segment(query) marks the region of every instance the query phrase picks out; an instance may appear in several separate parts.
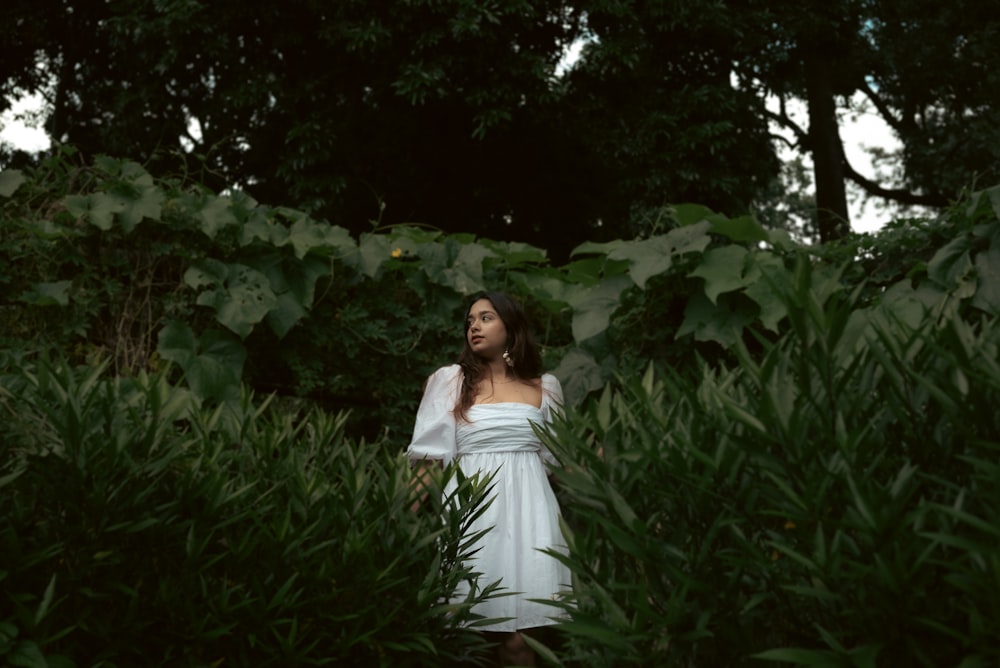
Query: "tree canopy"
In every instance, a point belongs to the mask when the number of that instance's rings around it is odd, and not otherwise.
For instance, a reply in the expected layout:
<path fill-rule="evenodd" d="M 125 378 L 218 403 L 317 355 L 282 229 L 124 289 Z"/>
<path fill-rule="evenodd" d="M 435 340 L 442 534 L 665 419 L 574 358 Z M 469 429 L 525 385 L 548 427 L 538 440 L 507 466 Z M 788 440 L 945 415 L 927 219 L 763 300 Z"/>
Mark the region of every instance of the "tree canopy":
<path fill-rule="evenodd" d="M 798 2 L 658 0 L 522 0 L 509 2 L 402 0 L 387 2 L 291 0 L 281 3 L 181 0 L 143 1 L 11 0 L 4 5 L 0 30 L 7 48 L 0 72 L 3 108 L 22 92 L 44 92 L 49 108 L 46 129 L 54 140 L 75 145 L 84 155 L 109 154 L 139 159 L 155 172 L 202 169 L 202 180 L 220 189 L 236 184 L 262 200 L 287 202 L 356 232 L 381 224 L 408 222 L 534 243 L 561 257 L 581 241 L 650 233 L 649 211 L 668 202 L 695 201 L 734 215 L 747 211 L 774 189 L 779 166 L 768 123 L 777 120 L 796 131 L 798 149 L 814 158 L 821 237 L 831 239 L 847 231 L 844 180 L 855 180 L 875 196 L 942 206 L 973 182 L 995 179 L 1000 165 L 996 39 L 1000 21 L 973 0 L 959 0 L 945 8 L 923 2 L 847 0 Z M 894 157 L 902 187 L 887 186 L 860 175 L 844 158 L 835 115 L 856 91 L 866 94 L 904 142 L 903 155 Z M 809 126 L 804 128 L 766 106 L 773 98 L 809 101 Z M 565 73 L 558 69 L 569 45 L 582 40 L 587 44 L 579 60 Z"/>

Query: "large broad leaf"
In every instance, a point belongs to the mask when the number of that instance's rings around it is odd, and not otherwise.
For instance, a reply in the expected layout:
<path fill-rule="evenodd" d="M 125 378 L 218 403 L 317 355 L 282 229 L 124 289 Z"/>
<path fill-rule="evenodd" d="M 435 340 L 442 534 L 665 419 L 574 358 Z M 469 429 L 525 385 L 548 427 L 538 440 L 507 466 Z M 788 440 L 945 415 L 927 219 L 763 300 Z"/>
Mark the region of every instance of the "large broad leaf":
<path fill-rule="evenodd" d="M 514 268 L 526 265 L 545 265 L 548 261 L 547 252 L 543 249 L 521 242 L 504 242 L 485 239 L 481 239 L 479 243 L 493 251 L 495 257 L 509 268 Z"/>
<path fill-rule="evenodd" d="M 727 347 L 733 345 L 741 336 L 744 329 L 755 318 L 755 311 L 750 300 L 735 294 L 730 300 L 726 294 L 716 302 L 711 301 L 706 295 L 699 293 L 690 299 L 685 309 L 684 319 L 675 337 L 679 337 L 692 333 L 697 341 L 715 341 Z"/>
<path fill-rule="evenodd" d="M 159 220 L 162 213 L 162 206 L 166 197 L 160 189 L 150 184 L 142 184 L 135 188 L 129 193 L 120 193 L 122 208 L 119 214 L 119 220 L 125 232 L 131 232 L 143 219 Z"/>
<path fill-rule="evenodd" d="M 997 220 L 1000 220 L 1000 184 L 984 190 L 976 192 L 971 195 L 966 210 L 966 216 L 971 219 L 974 219 L 981 216 L 988 217 L 990 211 Z"/>
<path fill-rule="evenodd" d="M 709 244 L 711 240 L 709 233 L 712 223 L 705 219 L 691 225 L 675 228 L 670 231 L 665 235 L 670 244 L 670 253 L 674 255 L 680 255 L 692 252 L 702 252 Z"/>
<path fill-rule="evenodd" d="M 974 238 L 968 234 L 964 234 L 950 242 L 936 252 L 928 264 L 928 277 L 939 285 L 949 290 L 958 288 L 966 279 L 972 270 L 973 265 L 970 253 Z"/>
<path fill-rule="evenodd" d="M 649 278 L 667 272 L 672 265 L 674 256 L 690 252 L 702 252 L 710 242 L 710 237 L 707 231 L 710 224 L 707 220 L 693 225 L 674 229 L 664 235 L 658 235 L 642 240 L 609 244 L 608 258 L 614 260 L 626 260 L 629 264 L 629 275 L 637 286 L 644 289 Z"/>
<path fill-rule="evenodd" d="M 778 332 L 778 324 L 787 314 L 786 300 L 781 295 L 789 293 L 793 287 L 792 275 L 785 267 L 781 259 L 769 253 L 760 252 L 755 254 L 754 260 L 760 271 L 760 277 L 747 287 L 743 292 L 761 307 L 758 318 L 765 327 L 771 331 Z"/>
<path fill-rule="evenodd" d="M 68 280 L 53 282 L 42 282 L 33 284 L 31 290 L 24 293 L 21 297 L 21 301 L 35 305 L 54 305 L 67 306 L 69 303 L 69 292 L 72 282 Z"/>
<path fill-rule="evenodd" d="M 391 257 L 392 249 L 386 235 L 367 233 L 361 235 L 358 246 L 358 267 L 363 274 L 371 278 L 376 279 L 380 273 L 383 266 Z M 435 246 L 441 244 L 429 244 L 426 246 Z"/>
<path fill-rule="evenodd" d="M 280 339 L 304 316 L 308 308 L 312 306 L 316 283 L 319 278 L 330 274 L 330 260 L 311 255 L 300 260 L 290 256 L 285 252 L 275 250 L 269 253 L 263 254 L 247 259 L 246 263 L 265 275 L 277 300 L 274 306 L 267 314 L 267 322 Z"/>
<path fill-rule="evenodd" d="M 174 362 L 183 370 L 189 386 L 197 396 L 221 401 L 238 397 L 246 351 L 242 344 L 230 334 L 217 330 L 209 330 L 197 339 L 189 325 L 179 321 L 170 321 L 159 334 L 157 352 L 164 359 Z"/>
<path fill-rule="evenodd" d="M 84 218 L 91 224 L 103 231 L 109 231 L 112 227 L 115 215 L 125 210 L 126 202 L 121 196 L 103 192 L 97 192 L 89 195 L 69 195 L 61 201 L 68 211 L 77 218 Z"/>
<path fill-rule="evenodd" d="M 607 255 L 623 246 L 632 242 L 621 240 L 614 240 L 607 242 L 585 242 L 575 247 L 570 253 L 570 257 L 574 257 L 578 255 Z"/>
<path fill-rule="evenodd" d="M 671 207 L 671 215 L 677 222 L 680 226 L 688 226 L 707 222 L 712 224 L 727 220 L 724 215 L 716 213 L 707 207 L 699 204 L 682 204 Z"/>
<path fill-rule="evenodd" d="M 581 291 L 572 297 L 570 303 L 574 310 L 572 325 L 573 334 L 575 341 L 582 342 L 605 331 L 609 325 L 611 315 L 619 308 L 621 300 L 621 293 L 630 286 L 632 282 L 627 276 L 617 275 L 603 280 L 597 285 Z"/>
<path fill-rule="evenodd" d="M 420 268 L 433 283 L 450 288 L 461 294 L 466 295 L 485 289 L 483 274 L 484 259 L 496 257 L 494 251 L 484 245 L 475 242 L 471 235 L 452 235 L 443 242 L 434 242 L 422 244 L 416 249 L 420 259 Z"/>
<path fill-rule="evenodd" d="M 623 244 L 613 249 L 609 254 L 609 258 L 617 260 L 627 260 L 629 264 L 629 275 L 637 286 L 644 289 L 649 278 L 667 271 L 672 263 L 671 246 L 666 237 L 661 235 L 644 240 Z"/>
<path fill-rule="evenodd" d="M 287 244 L 289 233 L 287 228 L 277 225 L 270 219 L 267 209 L 258 207 L 248 211 L 240 231 L 239 244 L 246 247 L 256 241 L 261 241 L 276 246 L 281 246 Z"/>
<path fill-rule="evenodd" d="M 746 287 L 759 277 L 759 272 L 747 272 L 747 262 L 748 250 L 735 244 L 707 251 L 704 255 L 702 261 L 689 275 L 703 278 L 705 282 L 705 294 L 714 304 L 720 294 L 740 289 Z"/>
<path fill-rule="evenodd" d="M 25 182 L 25 178 L 21 170 L 13 169 L 0 171 L 0 196 L 7 198 L 11 197 L 18 188 Z"/>
<path fill-rule="evenodd" d="M 224 265 L 216 261 L 206 261 L 185 273 L 185 282 L 195 287 L 210 285 L 215 287 L 200 293 L 195 303 L 215 308 L 217 320 L 242 338 L 248 336 L 254 325 L 260 322 L 277 304 L 277 299 L 265 274 L 251 267 L 240 264 Z M 223 266 L 225 271 L 225 278 L 220 280 Z"/>
<path fill-rule="evenodd" d="M 597 286 L 603 278 L 623 275 L 628 272 L 628 262 L 623 260 L 612 260 L 606 256 L 584 258 L 568 263 L 562 267 L 567 282 L 590 286 Z"/>
<path fill-rule="evenodd" d="M 535 270 L 529 273 L 512 272 L 509 276 L 512 283 L 520 287 L 525 294 L 529 294 L 542 305 L 556 314 L 569 305 L 573 296 L 584 289 L 578 284 L 567 282 L 559 271 L 555 269 L 550 270 Z"/>
<path fill-rule="evenodd" d="M 219 285 L 224 284 L 229 272 L 228 265 L 220 261 L 212 259 L 206 259 L 199 262 L 194 266 L 190 267 L 184 274 L 183 279 L 186 285 L 195 289 L 199 289 L 206 286 Z"/>
<path fill-rule="evenodd" d="M 711 231 L 725 236 L 736 242 L 759 241 L 770 241 L 770 234 L 751 216 L 742 216 L 731 219 L 717 220 L 712 223 Z"/>
<path fill-rule="evenodd" d="M 316 221 L 307 217 L 302 217 L 293 224 L 289 231 L 289 240 L 293 247 L 296 255 L 300 259 L 312 252 L 337 255 L 344 255 L 354 250 L 355 244 L 349 233 L 346 229 L 323 222 Z"/>
<path fill-rule="evenodd" d="M 442 272 L 442 284 L 455 290 L 460 294 L 467 295 L 484 289 L 483 276 L 483 260 L 495 256 L 494 252 L 479 243 L 466 243 L 461 246 L 453 264 Z"/>
<path fill-rule="evenodd" d="M 579 405 L 589 392 L 599 389 L 604 385 L 600 366 L 590 354 L 579 348 L 572 348 L 562 359 L 560 363 L 553 373 L 561 382 L 564 392 L 564 397 L 567 405 Z"/>
<path fill-rule="evenodd" d="M 237 225 L 238 221 L 232 210 L 232 203 L 230 197 L 203 194 L 199 206 L 195 207 L 195 217 L 199 221 L 202 231 L 210 238 L 215 238 L 219 231 L 225 227 Z"/>
<path fill-rule="evenodd" d="M 978 253 L 975 260 L 975 269 L 978 281 L 976 291 L 970 303 L 974 307 L 993 315 L 1000 315 L 1000 248 L 991 248 L 987 251 Z"/>

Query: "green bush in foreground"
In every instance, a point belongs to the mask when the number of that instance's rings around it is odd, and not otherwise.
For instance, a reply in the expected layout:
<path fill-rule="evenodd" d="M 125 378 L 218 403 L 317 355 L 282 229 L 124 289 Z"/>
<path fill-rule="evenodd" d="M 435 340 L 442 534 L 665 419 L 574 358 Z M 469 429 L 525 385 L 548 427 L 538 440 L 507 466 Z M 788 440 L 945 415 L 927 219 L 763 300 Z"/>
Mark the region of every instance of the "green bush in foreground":
<path fill-rule="evenodd" d="M 1000 332 L 991 319 L 969 325 L 945 294 L 926 311 L 913 300 L 853 311 L 852 298 L 839 292 L 822 302 L 806 287 L 774 286 L 790 313 L 790 332 L 755 355 L 743 349 L 737 366 L 705 370 L 699 382 L 653 371 L 608 388 L 592 408 L 555 426 L 547 442 L 564 467 L 557 475 L 566 519 L 575 591 L 560 657 L 551 662 L 577 666 L 719 666 L 785 664 L 820 666 L 995 666 L 1000 660 Z"/>
<path fill-rule="evenodd" d="M 109 378 L 100 367 L 76 372 L 67 366 L 39 364 L 36 369 L 16 369 L 0 378 L 0 661 L 11 665 L 98 666 L 297 666 L 438 666 L 474 662 L 484 648 L 477 633 L 461 626 L 476 598 L 455 606 L 447 602 L 467 572 L 458 565 L 467 547 L 459 544 L 460 529 L 481 506 L 486 487 L 480 480 L 461 479 L 454 506 L 444 507 L 436 497 L 430 513 L 412 513 L 408 463 L 378 443 L 351 442 L 343 437 L 344 417 L 314 411 L 302 416 L 244 398 L 240 414 L 200 410 L 189 391 L 168 384 L 163 377 Z"/>

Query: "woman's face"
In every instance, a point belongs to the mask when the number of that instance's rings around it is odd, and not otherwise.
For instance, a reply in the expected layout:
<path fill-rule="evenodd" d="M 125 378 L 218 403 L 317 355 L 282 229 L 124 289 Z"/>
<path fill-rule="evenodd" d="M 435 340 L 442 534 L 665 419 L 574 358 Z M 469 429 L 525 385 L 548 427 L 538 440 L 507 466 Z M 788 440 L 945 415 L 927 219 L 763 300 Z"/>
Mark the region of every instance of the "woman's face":
<path fill-rule="evenodd" d="M 501 356 L 507 345 L 507 331 L 505 325 L 498 315 L 492 303 L 486 299 L 480 299 L 471 306 L 468 312 L 466 334 L 468 344 L 474 353 L 484 358 L 493 359 Z"/>

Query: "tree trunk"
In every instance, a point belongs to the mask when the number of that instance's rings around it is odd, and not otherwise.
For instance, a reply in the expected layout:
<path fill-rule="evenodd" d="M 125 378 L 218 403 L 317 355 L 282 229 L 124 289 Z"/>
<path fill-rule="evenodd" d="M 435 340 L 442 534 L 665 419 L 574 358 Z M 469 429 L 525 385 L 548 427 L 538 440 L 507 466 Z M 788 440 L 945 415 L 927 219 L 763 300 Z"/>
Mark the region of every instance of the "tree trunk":
<path fill-rule="evenodd" d="M 832 77 L 831 59 L 834 53 L 833 49 L 817 49 L 805 51 L 804 65 L 809 119 L 809 143 L 813 158 L 817 208 L 817 221 L 821 242 L 825 243 L 845 236 L 851 230 L 845 190 L 845 178 L 842 161 L 843 149 L 836 116 Z"/>

